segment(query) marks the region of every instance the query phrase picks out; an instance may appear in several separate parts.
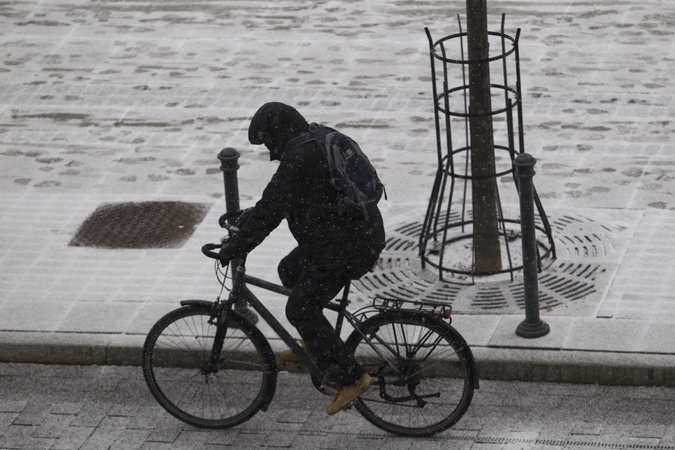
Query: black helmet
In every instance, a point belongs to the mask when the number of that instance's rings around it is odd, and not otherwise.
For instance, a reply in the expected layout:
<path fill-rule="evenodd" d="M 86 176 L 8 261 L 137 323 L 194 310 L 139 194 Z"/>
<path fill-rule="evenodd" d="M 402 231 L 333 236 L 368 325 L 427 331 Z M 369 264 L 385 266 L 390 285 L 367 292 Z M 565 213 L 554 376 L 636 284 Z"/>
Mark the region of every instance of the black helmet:
<path fill-rule="evenodd" d="M 306 120 L 297 110 L 290 106 L 279 102 L 271 102 L 263 105 L 255 114 L 249 127 L 249 141 L 255 145 L 265 144 L 270 152 L 270 160 L 280 159 L 281 153 L 288 142 L 294 138 L 308 131 L 309 126 Z"/>

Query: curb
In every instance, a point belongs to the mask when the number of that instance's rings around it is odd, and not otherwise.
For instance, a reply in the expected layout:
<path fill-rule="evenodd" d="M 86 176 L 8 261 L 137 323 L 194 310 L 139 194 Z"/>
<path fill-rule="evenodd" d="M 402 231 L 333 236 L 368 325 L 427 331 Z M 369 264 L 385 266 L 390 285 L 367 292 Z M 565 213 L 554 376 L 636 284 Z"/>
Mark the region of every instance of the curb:
<path fill-rule="evenodd" d="M 471 348 L 479 368 L 479 377 L 483 380 L 497 380 L 612 385 L 619 386 L 658 386 L 675 387 L 675 358 L 671 355 L 636 353 L 553 350 L 540 350 L 501 348 L 478 347 Z"/>
<path fill-rule="evenodd" d="M 480 380 L 491 380 L 591 384 L 623 386 L 658 386 L 675 387 L 675 358 L 671 355 L 634 353 L 517 349 L 512 348 L 472 347 L 472 351 L 477 362 Z M 140 366 L 144 335 L 99 334 L 87 334 L 44 332 L 0 332 L 0 362 L 44 364 Z M 279 355 L 284 343 L 271 341 L 280 371 L 303 372 L 303 368 L 296 364 L 282 362 Z"/>
<path fill-rule="evenodd" d="M 44 364 L 81 365 L 100 365 L 141 366 L 141 356 L 145 335 L 60 333 L 54 332 L 0 332 L 0 362 Z"/>

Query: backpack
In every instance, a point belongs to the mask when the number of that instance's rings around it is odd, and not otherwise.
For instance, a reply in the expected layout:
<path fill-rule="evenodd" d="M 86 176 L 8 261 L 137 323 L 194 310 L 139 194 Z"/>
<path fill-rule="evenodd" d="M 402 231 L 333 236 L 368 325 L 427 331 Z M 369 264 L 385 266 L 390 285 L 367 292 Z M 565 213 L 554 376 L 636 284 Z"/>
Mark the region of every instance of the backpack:
<path fill-rule="evenodd" d="M 289 147 L 294 147 L 313 140 L 317 143 L 327 160 L 331 182 L 338 192 L 338 203 L 334 206 L 339 216 L 362 217 L 367 219 L 383 195 L 387 198 L 384 186 L 379 179 L 375 170 L 356 142 L 347 136 L 331 128 L 313 123 L 309 127 L 310 132 L 298 137 L 289 142 Z"/>

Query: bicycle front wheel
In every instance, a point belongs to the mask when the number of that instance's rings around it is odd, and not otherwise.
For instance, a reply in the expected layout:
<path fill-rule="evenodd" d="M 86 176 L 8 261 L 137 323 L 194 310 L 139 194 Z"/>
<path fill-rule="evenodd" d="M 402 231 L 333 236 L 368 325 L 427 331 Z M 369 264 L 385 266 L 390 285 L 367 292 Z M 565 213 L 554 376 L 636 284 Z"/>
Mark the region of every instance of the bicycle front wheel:
<path fill-rule="evenodd" d="M 358 411 L 375 426 L 392 433 L 405 436 L 429 436 L 447 429 L 458 421 L 466 411 L 472 399 L 474 387 L 473 358 L 465 341 L 454 328 L 440 320 L 421 316 L 402 313 L 381 313 L 364 322 L 361 331 L 366 339 L 356 330 L 352 333 L 347 342 L 348 349 L 354 352 L 355 358 L 374 379 L 374 386 L 359 398 L 355 404 Z"/>
<path fill-rule="evenodd" d="M 227 332 L 216 370 L 204 370 L 211 356 L 216 326 L 209 323 L 212 307 L 208 304 L 193 304 L 170 312 L 156 323 L 147 336 L 144 347 L 142 361 L 145 380 L 156 400 L 170 413 L 186 423 L 205 428 L 227 428 L 244 422 L 269 404 L 276 388 L 276 366 L 272 350 L 261 332 L 247 320 L 233 310 L 228 313 Z"/>

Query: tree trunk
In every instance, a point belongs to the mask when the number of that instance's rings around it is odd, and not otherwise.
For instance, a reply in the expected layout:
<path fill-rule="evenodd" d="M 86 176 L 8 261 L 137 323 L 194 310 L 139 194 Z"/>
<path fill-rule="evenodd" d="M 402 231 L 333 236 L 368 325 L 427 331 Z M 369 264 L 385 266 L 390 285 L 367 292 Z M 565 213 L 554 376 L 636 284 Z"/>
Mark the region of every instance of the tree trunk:
<path fill-rule="evenodd" d="M 473 179 L 472 184 L 473 219 L 473 241 L 475 261 L 474 270 L 479 273 L 494 272 L 502 270 L 497 202 L 494 148 L 491 108 L 489 62 L 469 64 L 469 91 L 470 105 L 471 167 Z M 489 52 L 486 0 L 467 0 L 467 26 L 468 56 L 470 60 L 488 59 Z"/>

